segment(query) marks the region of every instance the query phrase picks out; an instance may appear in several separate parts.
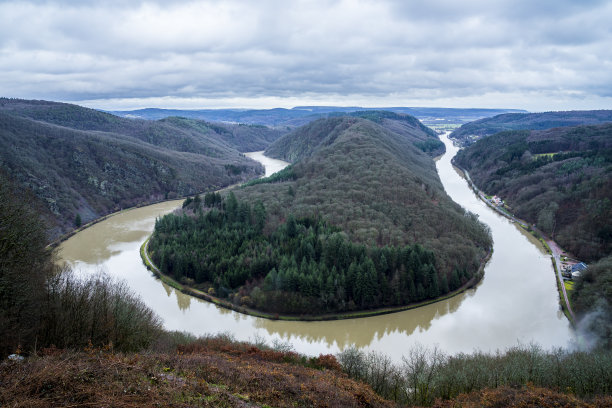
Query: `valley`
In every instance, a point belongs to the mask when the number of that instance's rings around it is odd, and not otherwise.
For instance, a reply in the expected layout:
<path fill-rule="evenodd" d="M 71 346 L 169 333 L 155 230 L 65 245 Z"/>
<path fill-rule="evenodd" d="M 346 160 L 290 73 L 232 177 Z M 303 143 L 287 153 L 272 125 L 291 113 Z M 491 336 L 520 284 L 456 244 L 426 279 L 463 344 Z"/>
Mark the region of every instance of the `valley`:
<path fill-rule="evenodd" d="M 612 408 L 612 1 L 485 2 L 481 1 L 313 0 L 291 2 L 231 0 L 100 2 L 15 0 L 0 2 L 0 407 L 337 408 L 498 408 Z"/>
<path fill-rule="evenodd" d="M 334 353 L 353 345 L 365 350 L 375 350 L 387 354 L 396 362 L 400 362 L 407 349 L 417 344 L 438 344 L 441 349 L 450 353 L 503 349 L 521 343 L 536 341 L 544 347 L 565 346 L 571 343 L 574 335 L 567 319 L 560 313 L 554 273 L 548 256 L 535 240 L 481 202 L 453 168 L 450 159 L 458 150 L 444 137 L 447 152 L 436 164 L 445 189 L 454 200 L 474 213 L 491 228 L 494 242 L 493 257 L 486 266 L 483 280 L 477 287 L 461 295 L 417 309 L 391 314 L 360 319 L 322 322 L 291 322 L 258 318 L 244 315 L 186 295 L 154 278 L 142 263 L 139 252 L 140 245 L 152 231 L 156 217 L 180 207 L 180 201 L 159 204 L 132 210 L 115 216 L 85 230 L 63 243 L 59 255 L 83 274 L 91 274 L 102 269 L 117 279 L 123 279 L 163 320 L 165 329 L 186 331 L 198 335 L 222 332 L 231 334 L 240 340 L 264 339 L 269 342 L 290 342 L 296 351 L 307 354 Z"/>

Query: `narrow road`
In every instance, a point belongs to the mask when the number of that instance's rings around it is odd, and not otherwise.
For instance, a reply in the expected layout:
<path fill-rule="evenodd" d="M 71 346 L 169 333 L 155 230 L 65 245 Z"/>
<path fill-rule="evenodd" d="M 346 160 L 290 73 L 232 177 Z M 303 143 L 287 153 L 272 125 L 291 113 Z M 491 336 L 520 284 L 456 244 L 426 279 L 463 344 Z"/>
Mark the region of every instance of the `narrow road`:
<path fill-rule="evenodd" d="M 561 268 L 560 255 L 562 251 L 555 241 L 551 239 L 545 238 L 546 241 L 552 252 L 553 259 L 555 263 L 556 267 L 557 273 L 558 278 L 561 285 L 562 291 L 567 308 L 573 320 L 575 321 L 575 316 L 570 304 L 566 290 L 563 278 L 561 272 Z"/>

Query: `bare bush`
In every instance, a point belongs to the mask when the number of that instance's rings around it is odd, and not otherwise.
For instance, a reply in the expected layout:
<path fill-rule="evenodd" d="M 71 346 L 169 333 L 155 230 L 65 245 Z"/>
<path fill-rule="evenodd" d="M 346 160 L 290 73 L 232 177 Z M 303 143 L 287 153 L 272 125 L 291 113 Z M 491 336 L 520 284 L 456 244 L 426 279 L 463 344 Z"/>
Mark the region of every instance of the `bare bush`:
<path fill-rule="evenodd" d="M 47 297 L 45 307 L 45 314 L 40 331 L 40 337 L 45 344 L 53 344 L 59 347 L 83 347 L 90 344 L 96 347 L 106 346 L 123 351 L 133 351 L 148 347 L 153 343 L 161 331 L 161 320 L 141 300 L 134 295 L 124 283 L 113 282 L 106 274 L 97 274 L 88 278 L 78 278 L 69 270 L 65 270 L 50 278 L 47 283 Z"/>

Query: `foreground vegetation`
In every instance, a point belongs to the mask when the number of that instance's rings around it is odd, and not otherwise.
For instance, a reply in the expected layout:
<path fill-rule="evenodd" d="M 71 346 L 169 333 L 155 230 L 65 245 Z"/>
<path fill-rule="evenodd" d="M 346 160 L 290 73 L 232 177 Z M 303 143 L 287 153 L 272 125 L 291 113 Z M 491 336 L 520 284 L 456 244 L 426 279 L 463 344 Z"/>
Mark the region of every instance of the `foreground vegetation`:
<path fill-rule="evenodd" d="M 127 351 L 140 350 L 151 345 L 161 332 L 160 319 L 122 284 L 113 282 L 103 275 L 80 279 L 66 269 L 61 269 L 55 264 L 53 255 L 47 245 L 46 235 L 37 211 L 31 207 L 32 195 L 26 192 L 0 172 L 0 358 L 19 350 L 30 352 L 53 345 L 60 347 L 84 347 L 90 344 L 99 347 L 111 344 L 116 350 Z"/>
<path fill-rule="evenodd" d="M 374 352 L 367 353 L 354 349 L 348 349 L 339 354 L 338 359 L 344 370 L 350 376 L 370 384 L 377 393 L 396 402 L 409 405 L 432 405 L 437 399 L 447 400 L 455 398 L 461 394 L 503 387 L 518 387 L 529 385 L 573 394 L 580 397 L 592 397 L 598 395 L 609 395 L 612 391 L 612 352 L 604 349 L 588 352 L 572 352 L 560 349 L 549 351 L 543 350 L 536 345 L 518 346 L 493 354 L 478 352 L 464 354 L 448 355 L 435 348 L 416 346 L 406 350 L 402 365 L 394 365 L 388 357 Z"/>
<path fill-rule="evenodd" d="M 36 407 L 74 405 L 99 407 L 108 406 L 126 407 L 155 406 L 182 407 L 285 407 L 304 406 L 327 407 L 395 407 L 399 406 L 470 407 L 608 407 L 612 402 L 610 395 L 612 362 L 611 352 L 573 353 L 560 350 L 546 353 L 534 346 L 518 347 L 494 355 L 478 353 L 447 356 L 434 349 L 419 347 L 408 349 L 402 365 L 394 365 L 383 355 L 348 349 L 336 356 L 305 357 L 294 352 L 285 344 L 279 343 L 271 347 L 263 343 L 238 342 L 223 334 L 195 339 L 180 333 L 167 333 L 147 352 L 120 353 L 107 348 L 88 347 L 78 350 L 44 349 L 22 362 L 3 361 L 0 365 L 0 405 L 19 407 Z"/>

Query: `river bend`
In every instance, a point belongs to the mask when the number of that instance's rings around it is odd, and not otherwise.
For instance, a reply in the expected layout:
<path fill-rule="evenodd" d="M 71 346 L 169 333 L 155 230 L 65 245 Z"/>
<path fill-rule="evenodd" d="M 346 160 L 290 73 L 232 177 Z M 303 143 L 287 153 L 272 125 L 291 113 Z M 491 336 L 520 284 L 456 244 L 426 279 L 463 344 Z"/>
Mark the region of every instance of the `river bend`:
<path fill-rule="evenodd" d="M 59 250 L 60 258 L 84 275 L 104 271 L 115 278 L 124 280 L 161 318 L 166 329 L 185 331 L 198 335 L 222 332 L 230 333 L 241 340 L 289 341 L 298 352 L 314 355 L 321 353 L 335 353 L 350 345 L 385 353 L 398 363 L 407 349 L 415 344 L 436 345 L 448 353 L 501 350 L 522 343 L 535 342 L 546 348 L 569 345 L 573 337 L 571 326 L 560 309 L 554 274 L 550 258 L 532 237 L 480 201 L 450 163 L 458 149 L 443 135 L 447 151 L 436 163 L 444 187 L 453 200 L 475 214 L 491 228 L 494 242 L 493 256 L 485 268 L 484 278 L 475 288 L 453 298 L 420 308 L 392 314 L 349 320 L 318 322 L 296 322 L 274 321 L 244 315 L 186 295 L 166 285 L 149 272 L 140 259 L 139 248 L 152 230 L 156 218 L 179 207 L 182 201 L 171 201 L 122 212 L 79 233 L 63 243 Z M 253 152 L 246 155 L 265 164 L 267 175 L 282 168 L 286 163 L 263 156 L 263 152 Z"/>

